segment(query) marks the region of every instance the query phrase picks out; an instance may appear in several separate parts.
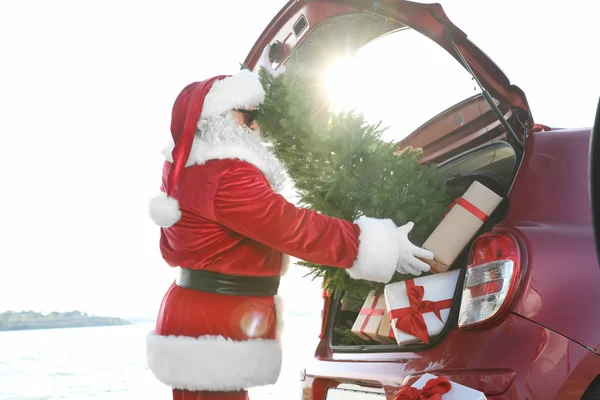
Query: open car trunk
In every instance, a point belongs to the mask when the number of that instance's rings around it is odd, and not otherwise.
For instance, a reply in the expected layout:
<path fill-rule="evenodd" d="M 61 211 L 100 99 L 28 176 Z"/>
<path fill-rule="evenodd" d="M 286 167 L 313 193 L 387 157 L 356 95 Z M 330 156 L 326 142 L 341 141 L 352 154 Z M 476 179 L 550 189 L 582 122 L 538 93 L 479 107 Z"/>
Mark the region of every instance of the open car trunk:
<path fill-rule="evenodd" d="M 494 141 L 462 153 L 439 164 L 440 172 L 446 182 L 448 192 L 454 197 L 460 197 L 475 180 L 500 195 L 504 199 L 482 226 L 472 240 L 489 231 L 506 216 L 510 205 L 508 194 L 509 188 L 519 164 L 517 156 L 513 148 L 505 141 Z M 329 345 L 336 352 L 390 352 L 397 351 L 418 352 L 434 346 L 445 337 L 448 331 L 457 328 L 465 275 L 470 247 L 470 243 L 452 265 L 452 270 L 460 269 L 449 316 L 442 332 L 438 335 L 430 337 L 430 344 L 419 343 L 402 345 L 378 343 L 372 340 L 364 344 L 350 344 L 339 329 L 349 330 L 356 320 L 363 305 L 360 301 L 347 301 L 349 306 L 344 304 L 345 299 L 345 293 L 338 293 L 328 302 L 327 318 L 322 322 L 326 325 L 322 336 L 329 338 Z"/>
<path fill-rule="evenodd" d="M 467 39 L 466 35 L 450 22 L 439 5 L 414 3 L 402 0 L 389 1 L 385 3 L 355 0 L 290 1 L 265 30 L 245 60 L 246 65 L 257 72 L 259 56 L 266 45 L 272 45 L 271 59 L 273 67 L 290 66 L 311 85 L 313 98 L 325 105 L 331 101 L 331 95 L 320 82 L 323 73 L 339 60 L 354 56 L 378 41 L 388 41 L 383 55 L 401 54 L 402 58 L 378 60 L 363 72 L 363 80 L 376 82 L 382 93 L 366 92 L 361 95 L 370 100 L 383 99 L 381 108 L 389 110 L 390 121 L 409 120 L 393 130 L 396 136 L 390 138 L 401 148 L 409 146 L 423 149 L 422 164 L 436 163 L 452 198 L 460 197 L 475 179 L 502 197 L 503 201 L 489 217 L 474 238 L 486 232 L 503 219 L 509 208 L 508 193 L 519 167 L 526 138 L 533 125 L 526 98 L 519 88 L 510 84 L 507 78 L 491 60 Z M 470 245 L 468 245 L 450 268 L 460 270 L 450 315 L 442 333 L 431 338 L 431 343 L 400 346 L 374 342 L 356 345 L 345 343 L 337 328 L 351 328 L 363 304 L 358 300 L 355 305 L 342 305 L 343 293 L 338 293 L 335 298 L 328 299 L 324 312 L 322 336 L 335 352 L 365 352 L 420 351 L 441 341 L 447 332 L 457 326 L 463 284 Z M 426 65 L 440 65 L 439 70 L 431 69 L 413 93 L 408 96 L 406 86 L 392 86 L 395 81 L 404 77 L 402 67 L 423 58 L 421 49 L 429 46 L 439 51 Z M 426 40 L 406 47 L 391 47 L 390 36 L 409 31 Z M 459 76 L 465 83 L 460 94 L 451 87 L 444 101 L 438 101 L 440 82 L 452 83 Z M 445 56 L 457 70 L 444 77 L 448 64 L 438 63 Z M 357 85 L 352 74 L 346 86 Z M 398 110 L 410 110 L 398 119 Z M 418 113 L 430 105 L 429 114 Z M 389 76 L 381 77 L 386 65 Z M 406 82 L 414 81 L 417 77 L 409 76 Z M 481 92 L 473 94 L 473 87 Z"/>

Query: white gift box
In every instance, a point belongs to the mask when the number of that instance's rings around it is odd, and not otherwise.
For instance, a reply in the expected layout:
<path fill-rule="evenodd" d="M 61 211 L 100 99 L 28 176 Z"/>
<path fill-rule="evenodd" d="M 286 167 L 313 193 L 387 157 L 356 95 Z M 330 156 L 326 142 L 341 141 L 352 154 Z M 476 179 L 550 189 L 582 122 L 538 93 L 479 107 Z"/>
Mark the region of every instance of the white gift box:
<path fill-rule="evenodd" d="M 460 270 L 452 270 L 452 271 L 416 278 L 412 280 L 392 283 L 385 286 L 384 295 L 387 309 L 396 341 L 400 345 L 422 342 L 428 343 L 428 339 L 440 333 L 447 322 L 455 291 Z M 407 288 L 413 293 L 417 291 L 422 291 L 423 295 L 418 314 L 422 316 L 427 331 L 426 340 L 420 339 L 415 335 L 399 329 L 397 325 L 398 319 L 397 314 L 405 315 L 400 318 L 406 323 L 408 318 L 416 318 L 410 313 L 411 305 Z M 431 310 L 438 309 L 441 319 Z M 400 321 L 401 326 L 407 326 Z M 411 326 L 415 325 L 413 320 Z"/>
<path fill-rule="evenodd" d="M 445 394 L 441 396 L 442 400 L 486 400 L 486 397 L 484 393 L 479 391 L 457 383 L 451 382 L 451 387 L 450 391 Z M 430 374 L 425 374 L 411 386 L 418 389 L 422 389 L 429 380 L 437 378 L 437 376 Z"/>

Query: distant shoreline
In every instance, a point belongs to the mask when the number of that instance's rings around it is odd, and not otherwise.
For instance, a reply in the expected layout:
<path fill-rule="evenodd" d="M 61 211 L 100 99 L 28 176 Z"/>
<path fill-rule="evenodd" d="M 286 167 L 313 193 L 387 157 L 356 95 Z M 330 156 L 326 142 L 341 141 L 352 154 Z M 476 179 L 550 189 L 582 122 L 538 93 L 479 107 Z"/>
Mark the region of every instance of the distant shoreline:
<path fill-rule="evenodd" d="M 44 315 L 40 313 L 31 311 L 15 312 L 9 311 L 0 314 L 0 331 L 12 331 L 31 330 L 90 327 L 130 325 L 133 324 L 128 320 L 116 317 L 90 316 L 83 312 L 79 311 L 73 311 L 64 313 L 54 312 Z"/>

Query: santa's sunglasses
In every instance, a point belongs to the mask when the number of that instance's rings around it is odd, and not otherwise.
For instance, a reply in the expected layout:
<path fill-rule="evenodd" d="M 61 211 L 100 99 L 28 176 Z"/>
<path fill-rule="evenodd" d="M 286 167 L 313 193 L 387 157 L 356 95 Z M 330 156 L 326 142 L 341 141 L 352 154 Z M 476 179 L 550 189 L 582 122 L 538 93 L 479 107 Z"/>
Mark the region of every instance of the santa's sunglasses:
<path fill-rule="evenodd" d="M 259 113 L 258 109 L 251 110 L 243 109 L 235 109 L 235 111 L 239 112 L 245 115 L 246 117 L 246 121 L 245 125 L 249 127 L 256 119 Z"/>

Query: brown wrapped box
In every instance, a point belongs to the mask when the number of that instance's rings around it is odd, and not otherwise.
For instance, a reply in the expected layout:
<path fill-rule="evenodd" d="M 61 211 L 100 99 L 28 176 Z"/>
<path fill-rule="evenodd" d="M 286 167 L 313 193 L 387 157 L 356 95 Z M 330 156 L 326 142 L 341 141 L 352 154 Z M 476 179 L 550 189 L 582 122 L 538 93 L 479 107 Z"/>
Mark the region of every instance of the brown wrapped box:
<path fill-rule="evenodd" d="M 392 344 L 396 343 L 394 334 L 393 330 L 391 326 L 390 318 L 389 318 L 387 306 L 386 305 L 385 314 L 378 331 L 378 337 L 377 341 L 384 344 Z"/>
<path fill-rule="evenodd" d="M 371 339 L 377 341 L 378 341 L 378 331 L 381 323 L 384 318 L 388 318 L 386 314 L 385 305 L 385 299 L 382 293 L 378 294 L 374 291 L 371 291 L 368 296 L 351 330 L 355 334 L 365 340 Z"/>
<path fill-rule="evenodd" d="M 435 260 L 426 260 L 432 267 L 432 272 L 446 272 L 465 247 L 473 238 L 486 220 L 502 201 L 502 197 L 475 180 L 461 198 L 456 199 L 450 210 L 425 242 L 422 247 L 433 252 L 435 256 Z"/>

